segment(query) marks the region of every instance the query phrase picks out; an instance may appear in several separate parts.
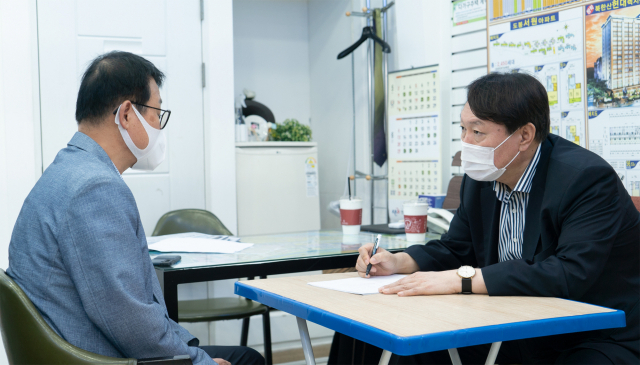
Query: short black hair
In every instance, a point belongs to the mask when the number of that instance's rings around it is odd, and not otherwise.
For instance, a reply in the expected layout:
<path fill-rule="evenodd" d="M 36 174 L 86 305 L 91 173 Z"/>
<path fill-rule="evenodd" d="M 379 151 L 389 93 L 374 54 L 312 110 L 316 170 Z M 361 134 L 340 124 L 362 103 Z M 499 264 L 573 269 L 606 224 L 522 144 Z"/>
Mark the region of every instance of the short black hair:
<path fill-rule="evenodd" d="M 120 104 L 126 100 L 141 104 L 145 104 L 149 101 L 151 94 L 149 85 L 150 79 L 154 79 L 158 87 L 162 86 L 165 75 L 149 61 L 140 56 L 128 52 L 118 51 L 113 51 L 99 56 L 92 61 L 83 76 L 78 94 L 75 117 L 78 123 L 98 124 L 101 119 L 115 110 Z M 139 106 L 138 111 L 143 112 Z"/>
<path fill-rule="evenodd" d="M 487 120 L 499 124 L 504 125 L 510 134 L 528 123 L 532 123 L 536 127 L 535 139 L 540 142 L 545 140 L 550 130 L 550 112 L 547 92 L 544 86 L 534 77 L 525 73 L 491 73 L 475 80 L 468 86 L 467 99 L 471 110 L 476 117 L 482 120 Z"/>

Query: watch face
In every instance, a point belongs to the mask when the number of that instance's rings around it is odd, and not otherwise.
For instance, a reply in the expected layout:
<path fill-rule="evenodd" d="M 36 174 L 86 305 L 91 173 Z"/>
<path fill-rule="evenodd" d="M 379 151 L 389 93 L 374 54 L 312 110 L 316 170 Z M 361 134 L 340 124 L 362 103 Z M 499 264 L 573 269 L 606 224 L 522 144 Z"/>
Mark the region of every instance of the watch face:
<path fill-rule="evenodd" d="M 458 272 L 461 277 L 466 278 L 470 278 L 474 276 L 475 274 L 475 270 L 473 267 L 469 266 L 463 266 L 459 268 Z"/>

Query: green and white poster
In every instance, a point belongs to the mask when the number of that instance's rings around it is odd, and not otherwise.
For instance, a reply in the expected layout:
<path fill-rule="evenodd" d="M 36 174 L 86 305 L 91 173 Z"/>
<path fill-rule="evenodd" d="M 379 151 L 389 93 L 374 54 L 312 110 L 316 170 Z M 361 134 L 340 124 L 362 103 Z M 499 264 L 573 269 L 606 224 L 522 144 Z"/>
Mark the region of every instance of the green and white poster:
<path fill-rule="evenodd" d="M 459 0 L 453 2 L 453 13 L 453 26 L 457 26 L 462 25 L 473 22 L 480 21 L 484 21 L 486 18 L 486 0 Z"/>

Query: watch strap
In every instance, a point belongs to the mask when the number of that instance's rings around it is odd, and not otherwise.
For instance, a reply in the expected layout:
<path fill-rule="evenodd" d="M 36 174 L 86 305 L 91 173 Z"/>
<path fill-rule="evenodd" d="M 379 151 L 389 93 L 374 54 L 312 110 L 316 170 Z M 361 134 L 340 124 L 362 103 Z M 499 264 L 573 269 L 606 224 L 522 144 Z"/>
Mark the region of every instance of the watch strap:
<path fill-rule="evenodd" d="M 472 294 L 472 279 L 470 278 L 462 278 L 462 294 Z"/>

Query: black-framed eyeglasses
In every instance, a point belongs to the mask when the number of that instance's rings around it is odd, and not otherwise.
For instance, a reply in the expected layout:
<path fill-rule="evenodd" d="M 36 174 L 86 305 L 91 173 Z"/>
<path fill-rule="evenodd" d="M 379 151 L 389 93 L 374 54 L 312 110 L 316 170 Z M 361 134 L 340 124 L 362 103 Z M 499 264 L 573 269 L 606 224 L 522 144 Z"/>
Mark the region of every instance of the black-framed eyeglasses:
<path fill-rule="evenodd" d="M 167 124 L 171 114 L 171 111 L 153 107 L 146 105 L 134 102 L 131 102 L 132 104 L 156 110 L 161 111 L 161 113 L 159 117 L 160 123 L 160 128 L 161 130 L 165 128 Z M 116 115 L 117 111 L 117 110 L 118 109 L 114 110 L 113 115 Z"/>

